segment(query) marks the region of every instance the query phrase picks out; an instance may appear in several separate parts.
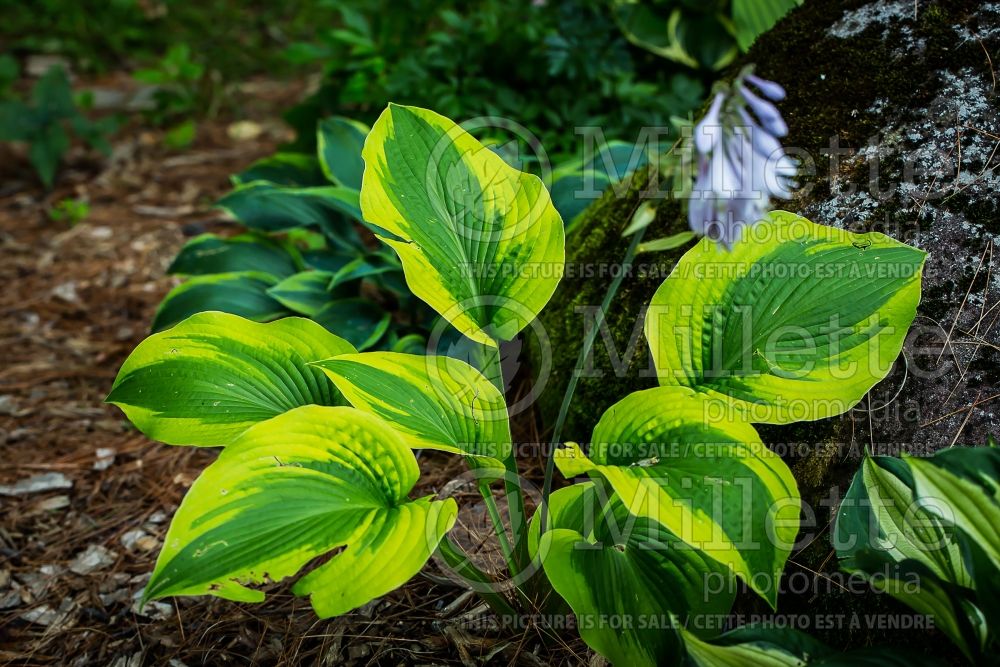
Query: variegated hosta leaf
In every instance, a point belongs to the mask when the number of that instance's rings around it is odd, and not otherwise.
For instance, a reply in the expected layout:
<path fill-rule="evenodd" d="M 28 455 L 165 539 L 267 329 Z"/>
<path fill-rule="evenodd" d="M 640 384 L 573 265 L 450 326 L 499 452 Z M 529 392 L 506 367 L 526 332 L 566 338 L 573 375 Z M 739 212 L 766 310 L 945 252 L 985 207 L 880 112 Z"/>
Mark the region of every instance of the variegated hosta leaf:
<path fill-rule="evenodd" d="M 268 295 L 290 310 L 311 317 L 334 299 L 329 287 L 333 279 L 334 274 L 330 272 L 313 270 L 299 272 L 282 280 L 268 290 Z"/>
<path fill-rule="evenodd" d="M 265 232 L 293 231 L 308 228 L 319 228 L 335 249 L 358 251 L 365 249 L 365 245 L 357 231 L 355 223 L 359 221 L 363 223 L 359 206 L 359 192 L 355 189 L 339 186 L 304 187 L 300 188 L 282 187 L 262 180 L 237 187 L 221 199 L 217 205 L 248 227 Z"/>
<path fill-rule="evenodd" d="M 682 648 L 675 627 L 678 622 L 711 634 L 719 619 L 729 613 L 735 594 L 735 583 L 730 572 L 702 552 L 689 547 L 656 521 L 632 516 L 617 497 L 603 498 L 597 485 L 587 482 L 558 490 L 549 497 L 547 531 L 539 538 L 539 514 L 534 517 L 529 535 L 533 556 L 537 555 L 553 588 L 567 601 L 576 616 L 581 635 L 588 644 L 615 665 L 676 665 Z"/>
<path fill-rule="evenodd" d="M 918 612 L 933 617 L 935 625 L 975 664 L 991 653 L 990 645 L 1000 624 L 999 584 L 1000 572 L 997 562 L 997 526 L 1000 521 L 1000 451 L 993 447 L 947 449 L 927 458 L 902 457 L 866 457 L 841 505 L 834 532 L 836 549 L 843 569 L 866 576 L 874 588 L 886 592 Z"/>
<path fill-rule="evenodd" d="M 361 297 L 346 299 L 340 299 L 332 301 L 317 312 L 313 317 L 316 322 L 343 337 L 357 349 L 364 350 L 376 345 L 386 333 L 391 323 L 391 314 L 385 310 L 375 301 Z"/>
<path fill-rule="evenodd" d="M 344 401 L 319 370 L 308 366 L 311 361 L 356 351 L 349 343 L 309 320 L 291 317 L 268 324 L 259 324 L 231 314 L 210 312 L 196 314 L 176 326 L 144 340 L 125 361 L 106 400 L 119 406 L 137 428 L 151 438 L 175 445 L 223 446 L 248 427 L 301 405 L 335 405 Z"/>
<path fill-rule="evenodd" d="M 288 187 L 306 187 L 326 185 L 327 181 L 316 157 L 302 153 L 284 152 L 279 152 L 260 159 L 251 164 L 246 170 L 231 177 L 233 184 L 237 186 L 244 185 L 256 181 L 266 181 L 273 184 Z"/>
<path fill-rule="evenodd" d="M 683 664 L 687 667 L 870 667 L 943 667 L 942 663 L 923 654 L 912 653 L 898 647 L 886 648 L 877 646 L 841 652 L 828 646 L 814 637 L 798 630 L 765 623 L 759 623 L 740 627 L 708 642 L 701 640 L 686 629 L 681 631 L 688 658 Z"/>
<path fill-rule="evenodd" d="M 972 663 L 978 663 L 977 658 L 989 644 L 989 631 L 987 621 L 983 613 L 967 590 L 940 578 L 928 566 L 926 561 L 909 558 L 897 560 L 886 552 L 863 548 L 841 562 L 842 568 L 849 572 L 863 574 L 875 590 L 886 593 L 903 603 L 918 613 L 931 617 L 935 627 L 954 642 Z"/>
<path fill-rule="evenodd" d="M 238 187 L 218 201 L 217 205 L 248 227 L 268 232 L 282 231 L 307 226 L 317 226 L 324 230 L 329 226 L 331 217 L 346 216 L 352 219 L 360 219 L 357 190 L 338 186 L 326 186 L 306 188 L 294 188 L 280 187 L 271 183 L 259 181 Z"/>
<path fill-rule="evenodd" d="M 403 433 L 412 447 L 435 449 L 466 455 L 471 465 L 478 467 L 503 468 L 502 461 L 511 454 L 512 443 L 505 400 L 497 388 L 477 370 L 465 362 L 450 357 L 390 352 L 367 352 L 340 356 L 316 362 L 314 366 L 323 369 L 347 400 L 355 407 L 382 417 Z"/>
<path fill-rule="evenodd" d="M 775 211 L 762 223 L 751 228 L 728 254 L 706 238 L 685 254 L 655 294 L 646 315 L 645 331 L 660 384 L 685 386 L 730 402 L 734 407 L 747 411 L 751 422 L 787 423 L 839 415 L 854 406 L 874 384 L 886 376 L 898 355 L 920 299 L 920 279 L 925 253 L 877 233 L 859 235 L 812 223 L 790 213 Z"/>
<path fill-rule="evenodd" d="M 299 270 L 302 259 L 293 245 L 261 234 L 249 233 L 226 238 L 213 234 L 202 234 L 188 241 L 173 260 L 167 272 L 178 275 L 204 275 L 251 270 L 269 274 L 277 278 L 288 276 Z"/>
<path fill-rule="evenodd" d="M 724 644 L 717 644 L 701 640 L 692 633 L 682 630 L 681 633 L 689 663 L 693 667 L 741 667 L 751 665 L 758 667 L 804 667 L 809 664 L 805 657 L 816 654 L 796 651 L 766 640 L 736 642 Z"/>
<path fill-rule="evenodd" d="M 918 497 L 928 499 L 925 503 L 927 510 L 943 520 L 953 524 L 971 538 L 982 550 L 995 567 L 1000 568 L 1000 480 L 1000 449 L 993 446 L 945 450 L 931 458 L 903 457 L 912 472 Z"/>
<path fill-rule="evenodd" d="M 361 209 L 365 220 L 398 237 L 382 239 L 398 252 L 410 289 L 456 327 L 462 334 L 485 345 L 510 339 L 533 319 L 550 298 L 560 278 L 564 260 L 564 226 L 539 178 L 518 171 L 450 120 L 423 108 L 390 105 L 379 117 L 367 139 L 363 154 L 366 166 L 361 195 Z"/>
<path fill-rule="evenodd" d="M 309 596 L 317 615 L 326 617 L 342 614 L 400 586 L 420 570 L 456 519 L 457 507 L 453 499 L 433 501 L 428 498 L 411 501 L 407 498 L 420 473 L 414 457 L 400 436 L 382 420 L 348 407 L 304 406 L 251 427 L 230 444 L 193 484 L 172 522 L 143 598 L 209 594 L 233 600 L 259 602 L 265 595 L 251 585 L 292 577 L 312 560 L 344 546 L 343 550 L 296 582 L 293 592 Z"/>
<path fill-rule="evenodd" d="M 631 513 L 659 522 L 686 543 L 698 549 L 736 573 L 773 606 L 776 602 L 777 584 L 798 532 L 800 499 L 795 480 L 784 461 L 764 446 L 752 426 L 729 415 L 725 408 L 685 387 L 660 387 L 633 393 L 607 410 L 595 428 L 588 459 L 574 443 L 556 453 L 556 463 L 564 475 L 596 474 L 607 480 Z"/>
<path fill-rule="evenodd" d="M 913 474 L 905 462 L 892 456 L 865 457 L 841 504 L 834 528 L 834 544 L 839 558 L 847 559 L 864 550 L 884 552 L 886 557 L 897 563 L 910 558 L 921 561 L 940 578 L 960 586 L 970 586 L 970 576 L 963 562 L 959 537 L 953 527 L 939 519 L 915 499 Z"/>
<path fill-rule="evenodd" d="M 212 311 L 226 312 L 260 322 L 266 322 L 290 314 L 280 303 L 269 295 L 268 291 L 279 282 L 278 278 L 270 274 L 257 271 L 240 271 L 196 276 L 175 287 L 166 295 L 158 307 L 151 326 L 152 332 L 159 332 L 171 327 L 197 313 Z"/>

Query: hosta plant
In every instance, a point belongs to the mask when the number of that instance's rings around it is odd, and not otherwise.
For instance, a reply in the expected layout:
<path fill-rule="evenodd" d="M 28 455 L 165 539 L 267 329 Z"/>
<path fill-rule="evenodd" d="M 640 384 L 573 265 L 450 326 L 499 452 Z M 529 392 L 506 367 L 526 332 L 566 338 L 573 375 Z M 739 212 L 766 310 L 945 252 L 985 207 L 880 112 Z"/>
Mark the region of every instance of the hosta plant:
<path fill-rule="evenodd" d="M 217 204 L 246 229 L 236 235 L 202 234 L 185 243 L 167 271 L 186 279 L 161 302 L 152 325 L 153 332 L 167 329 L 195 313 L 217 310 L 264 322 L 290 316 L 309 317 L 361 349 L 379 349 L 408 352 L 426 348 L 428 336 L 445 330 L 444 340 L 437 340 L 438 348 L 464 358 L 470 352 L 424 302 L 415 298 L 404 279 L 399 257 L 390 246 L 391 234 L 372 235 L 364 231 L 387 232 L 365 221 L 360 205 L 363 169 L 362 148 L 370 128 L 350 118 L 330 117 L 317 123 L 315 155 L 283 151 L 257 161 L 232 179 L 236 187 Z M 549 185 L 553 204 L 569 227 L 596 195 L 645 163 L 644 155 L 633 155 L 633 145 L 615 141 L 599 146 L 591 158 L 568 161 L 554 169 Z M 518 157 L 492 147 L 513 164 Z M 585 189 L 587 197 L 576 196 Z"/>
<path fill-rule="evenodd" d="M 937 628 L 953 641 L 973 664 L 987 664 L 996 654 L 1000 632 L 1000 487 L 1000 451 L 993 442 L 987 447 L 955 447 L 942 450 L 929 458 L 866 456 L 848 491 L 835 521 L 834 544 L 844 570 L 862 574 L 879 590 L 884 591 L 920 613 L 932 615 Z"/>
<path fill-rule="evenodd" d="M 878 234 L 860 236 L 816 225 L 789 213 L 775 212 L 726 253 L 706 238 L 687 253 L 653 299 L 644 327 L 661 386 L 625 396 L 604 414 L 587 444 L 564 443 L 554 460 L 566 478 L 587 477 L 553 493 L 528 522 L 513 444 L 497 348 L 532 323 L 557 286 L 564 261 L 564 225 L 540 179 L 514 169 L 451 121 L 425 109 L 391 105 L 376 122 L 363 145 L 365 169 L 358 202 L 362 217 L 398 256 L 409 289 L 478 348 L 476 367 L 453 357 L 363 350 L 314 322 L 296 317 L 259 324 L 232 314 L 201 313 L 148 338 L 127 359 L 109 396 L 145 434 L 171 444 L 224 447 L 218 459 L 195 482 L 173 519 L 144 598 L 204 593 L 241 601 L 262 600 L 261 584 L 299 575 L 294 587 L 322 617 L 343 613 L 404 583 L 436 552 L 470 581 L 501 617 L 544 602 L 553 590 L 572 608 L 585 641 L 616 664 L 668 664 L 710 653 L 718 627 L 704 621 L 729 612 L 739 579 L 774 606 L 779 578 L 798 533 L 799 494 L 788 466 L 762 443 L 752 423 L 816 419 L 848 410 L 890 369 L 918 303 L 923 253 Z M 496 578 L 476 568 L 447 536 L 460 508 L 419 488 L 416 449 L 433 449 L 464 458 L 474 475 L 506 563 L 509 587 L 489 586 Z M 509 511 L 509 526 L 493 494 L 501 486 Z M 333 554 L 317 568 L 306 565 Z"/>
<path fill-rule="evenodd" d="M 322 121 L 317 128 L 317 154 L 278 153 L 258 161 L 233 178 L 236 188 L 220 200 L 219 205 L 247 229 L 236 235 L 202 234 L 190 240 L 181 250 L 167 271 L 187 279 L 164 298 L 154 318 L 153 331 L 165 330 L 197 312 L 224 311 L 263 323 L 288 316 L 307 316 L 361 348 L 409 350 L 422 348 L 427 331 L 433 327 L 435 315 L 407 290 L 396 255 L 387 246 L 361 234 L 360 192 L 362 171 L 361 148 L 369 128 L 350 119 L 334 117 Z"/>

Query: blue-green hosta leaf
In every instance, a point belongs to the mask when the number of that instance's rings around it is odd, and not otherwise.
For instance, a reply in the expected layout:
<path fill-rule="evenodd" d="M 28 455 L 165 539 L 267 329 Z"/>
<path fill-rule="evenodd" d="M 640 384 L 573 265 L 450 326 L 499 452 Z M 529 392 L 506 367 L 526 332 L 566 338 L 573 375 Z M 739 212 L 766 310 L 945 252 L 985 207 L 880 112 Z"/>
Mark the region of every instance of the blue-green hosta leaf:
<path fill-rule="evenodd" d="M 158 307 L 151 328 L 154 332 L 166 329 L 197 313 L 209 311 L 222 311 L 257 321 L 264 322 L 276 319 L 289 313 L 282 305 L 268 294 L 268 290 L 278 282 L 278 278 L 270 274 L 257 271 L 241 271 L 235 272 L 196 276 L 180 284 L 168 293 Z"/>
<path fill-rule="evenodd" d="M 331 273 L 335 273 L 358 258 L 358 253 L 356 249 L 347 249 L 341 248 L 335 249 L 325 248 L 311 249 L 303 252 L 303 259 L 307 267 L 314 269 Z"/>
<path fill-rule="evenodd" d="M 287 277 L 299 270 L 302 259 L 292 245 L 282 243 L 264 235 L 252 234 L 242 234 L 227 238 L 208 233 L 200 235 L 188 241 L 173 260 L 167 272 L 180 275 L 202 275 L 243 271 L 256 271 L 270 274 L 276 277 Z"/>
<path fill-rule="evenodd" d="M 595 202 L 612 182 L 606 175 L 595 170 L 582 171 L 568 173 L 555 177 L 550 188 L 553 204 L 564 221 L 568 231 L 572 231 L 585 209 Z"/>
<path fill-rule="evenodd" d="M 320 163 L 324 174 L 328 180 L 338 185 L 357 190 L 361 189 L 364 170 L 364 162 L 361 155 L 365 139 L 371 129 L 362 123 L 348 118 L 334 116 L 320 121 L 317 127 L 317 149 Z"/>
<path fill-rule="evenodd" d="M 257 181 L 266 181 L 273 184 L 288 187 L 309 187 L 326 185 L 327 181 L 317 158 L 311 155 L 300 153 L 284 153 L 280 152 L 256 161 L 246 170 L 232 177 L 233 183 L 238 186 Z"/>
<path fill-rule="evenodd" d="M 326 271 L 302 271 L 286 278 L 269 289 L 268 294 L 285 307 L 292 311 L 312 317 L 335 298 L 329 288 L 334 278 L 334 274 Z"/>
<path fill-rule="evenodd" d="M 503 467 L 501 463 L 511 452 L 512 443 L 505 400 L 497 388 L 477 370 L 465 362 L 448 357 L 390 352 L 367 352 L 318 361 L 313 365 L 323 369 L 347 400 L 357 408 L 384 418 L 405 436 L 412 447 L 433 449 L 468 455 L 473 466 Z"/>
<path fill-rule="evenodd" d="M 994 566 L 1000 568 L 1000 471 L 1000 449 L 993 447 L 951 449 L 930 458 L 903 456 L 913 474 L 917 494 L 928 511 L 943 520 L 954 525 L 975 542 Z"/>
<path fill-rule="evenodd" d="M 729 571 L 698 550 L 690 548 L 664 527 L 650 519 L 631 516 L 617 497 L 601 499 L 597 485 L 589 482 L 561 489 L 550 495 L 548 528 L 540 538 L 538 534 L 538 515 L 533 519 L 529 540 L 533 555 L 537 555 L 554 589 L 567 601 L 576 616 L 582 638 L 615 665 L 655 665 L 676 664 L 681 650 L 674 619 L 711 632 L 715 620 L 728 614 L 735 595 L 735 583 Z"/>
<path fill-rule="evenodd" d="M 991 629 L 994 637 L 998 634 L 997 630 L 1000 626 L 1000 569 L 989 558 L 981 547 L 971 540 L 967 540 L 969 565 L 968 566 L 976 596 L 976 603 L 986 619 L 987 626 Z"/>
<path fill-rule="evenodd" d="M 332 301 L 315 313 L 312 317 L 315 321 L 348 341 L 359 350 L 365 350 L 379 342 L 388 329 L 391 322 L 391 315 L 371 300 L 364 298 L 349 298 Z"/>
<path fill-rule="evenodd" d="M 991 498 L 996 502 L 1000 502 L 1000 449 L 994 442 L 985 446 L 956 446 L 938 451 L 931 457 L 923 460 L 966 480 L 979 488 L 979 492 Z"/>
<path fill-rule="evenodd" d="M 559 165 L 554 171 L 549 189 L 555 207 L 564 221 L 567 233 L 571 233 L 580 221 L 582 212 L 602 195 L 608 186 L 619 182 L 638 168 L 648 164 L 648 155 L 634 144 L 621 141 L 611 141 L 596 147 L 592 157 L 588 159 L 579 158 Z"/>
<path fill-rule="evenodd" d="M 915 500 L 913 475 L 905 462 L 896 458 L 879 456 L 865 458 L 841 504 L 834 529 L 835 546 L 839 558 L 846 559 L 863 550 L 885 552 L 885 557 L 895 562 L 912 559 L 922 562 L 939 578 L 959 586 L 971 587 L 971 578 L 964 564 L 960 541 L 956 531 Z"/>
<path fill-rule="evenodd" d="M 586 168 L 597 170 L 614 182 L 619 182 L 639 168 L 645 166 L 649 160 L 648 152 L 641 149 L 635 144 L 619 140 L 612 140 L 601 146 L 586 164 Z"/>
<path fill-rule="evenodd" d="M 951 639 L 973 663 L 990 641 L 986 617 L 964 589 L 940 578 L 924 562 L 913 559 L 896 560 L 889 552 L 864 549 L 841 561 L 842 568 L 849 572 L 863 574 L 874 589 L 887 593 L 919 613 L 932 617 L 935 627 Z"/>
<path fill-rule="evenodd" d="M 400 586 L 420 570 L 456 519 L 457 507 L 453 499 L 433 501 L 428 498 L 412 501 L 407 498 L 420 473 L 415 459 L 399 435 L 378 418 L 347 407 L 303 406 L 250 428 L 233 441 L 193 484 L 172 521 L 144 596 L 148 600 L 167 596 L 209 594 L 233 600 L 259 602 L 265 595 L 251 585 L 296 575 L 309 561 L 343 547 L 342 551 L 298 580 L 292 591 L 309 596 L 316 613 L 323 618 L 342 614 Z"/>
<path fill-rule="evenodd" d="M 763 222 L 749 229 L 728 254 L 706 238 L 685 254 L 655 294 L 646 315 L 645 331 L 660 384 L 686 386 L 727 401 L 736 408 L 747 411 L 751 422 L 787 423 L 839 415 L 854 406 L 874 384 L 886 376 L 898 355 L 920 299 L 920 279 L 925 253 L 877 233 L 858 235 L 813 223 L 789 213 L 775 211 Z"/>
<path fill-rule="evenodd" d="M 427 354 L 428 343 L 425 337 L 419 334 L 408 334 L 393 342 L 390 351 L 399 353 L 412 354 Z"/>
<path fill-rule="evenodd" d="M 607 480 L 631 513 L 652 519 L 737 574 L 773 606 L 776 602 L 777 584 L 798 532 L 800 500 L 797 485 L 784 461 L 764 446 L 756 432 L 747 422 L 731 418 L 723 407 L 684 387 L 660 387 L 633 393 L 607 410 L 595 428 L 588 458 L 574 442 L 556 452 L 556 463 L 564 475 L 595 474 Z"/>
<path fill-rule="evenodd" d="M 399 238 L 384 240 L 399 254 L 410 290 L 448 320 L 461 333 L 483 344 L 495 345 L 497 340 L 508 340 L 527 325 L 548 301 L 558 283 L 564 262 L 564 227 L 540 179 L 516 170 L 450 120 L 425 109 L 391 105 L 381 115 L 367 138 L 363 154 L 366 166 L 360 204 L 365 219 Z"/>
<path fill-rule="evenodd" d="M 284 231 L 300 227 L 315 226 L 347 247 L 362 246 L 353 226 L 353 220 L 361 221 L 357 191 L 339 186 L 329 186 L 305 188 L 283 188 L 267 182 L 254 182 L 237 188 L 219 200 L 217 205 L 248 227 L 267 232 Z"/>
<path fill-rule="evenodd" d="M 939 662 L 924 655 L 916 655 L 896 647 L 852 650 L 843 653 L 833 649 L 806 633 L 790 628 L 781 628 L 755 623 L 732 630 L 709 642 L 703 641 L 686 630 L 682 630 L 688 661 L 684 663 L 686 667 L 742 667 L 750 665 L 758 667 L 910 667 L 917 665 L 924 667 L 940 667 Z"/>
<path fill-rule="evenodd" d="M 331 282 L 331 287 L 356 280 L 378 276 L 384 273 L 394 271 L 402 271 L 396 258 L 387 256 L 388 254 L 371 253 L 363 257 L 358 257 L 342 267 L 337 271 Z"/>
<path fill-rule="evenodd" d="M 804 667 L 811 663 L 804 659 L 805 655 L 768 641 L 749 641 L 725 644 L 717 644 L 701 640 L 691 632 L 680 630 L 690 667 L 743 667 L 749 665 L 756 667 Z"/>
<path fill-rule="evenodd" d="M 865 575 L 874 587 L 891 595 L 920 613 L 932 616 L 937 627 L 957 644 L 970 660 L 977 663 L 991 641 L 989 627 L 1000 615 L 995 599 L 1000 571 L 992 555 L 996 550 L 997 486 L 1000 475 L 1000 452 L 989 447 L 947 449 L 929 458 L 867 457 L 844 499 L 836 521 L 835 544 L 843 569 Z"/>
<path fill-rule="evenodd" d="M 401 268 L 397 270 L 389 270 L 372 277 L 380 288 L 395 294 L 403 307 L 421 313 L 421 321 L 436 321 L 440 316 L 433 312 L 429 306 L 415 297 L 408 287 L 404 273 Z M 434 328 L 428 326 L 429 330 Z M 449 331 L 446 326 L 445 331 Z"/>
<path fill-rule="evenodd" d="M 966 550 L 963 561 L 967 563 L 976 595 L 976 603 L 986 617 L 995 637 L 1000 626 L 1000 569 L 990 554 L 991 540 L 979 540 L 973 537 L 975 533 L 982 533 L 990 529 L 983 523 L 995 519 L 991 510 L 987 509 L 977 524 L 979 529 L 971 530 L 965 526 L 966 521 L 956 522 L 956 527 L 964 536 L 963 546 Z M 955 476 L 971 483 L 978 489 L 974 492 L 969 488 L 970 494 L 975 495 L 977 504 L 985 504 L 983 497 L 992 498 L 994 503 L 1000 502 L 1000 453 L 994 440 L 991 436 L 986 447 L 955 447 L 940 451 L 926 461 L 939 467 Z M 970 518 L 967 510 L 957 514 Z"/>
<path fill-rule="evenodd" d="M 345 403 L 320 370 L 309 367 L 309 362 L 356 351 L 350 344 L 307 319 L 289 318 L 263 325 L 227 313 L 209 312 L 196 315 L 167 331 L 152 335 L 141 343 L 125 361 L 106 400 L 119 406 L 138 429 L 150 437 L 174 445 L 223 446 L 248 427 L 305 404 L 332 405 Z"/>

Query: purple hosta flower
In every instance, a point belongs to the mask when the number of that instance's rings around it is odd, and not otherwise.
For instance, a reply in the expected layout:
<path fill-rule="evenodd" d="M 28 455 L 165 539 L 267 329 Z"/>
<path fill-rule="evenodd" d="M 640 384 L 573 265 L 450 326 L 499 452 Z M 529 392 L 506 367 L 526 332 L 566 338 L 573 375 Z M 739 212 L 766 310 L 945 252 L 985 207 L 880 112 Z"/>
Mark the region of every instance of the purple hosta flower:
<path fill-rule="evenodd" d="M 785 92 L 781 86 L 753 75 L 748 69 L 743 71 L 734 83 L 716 94 L 706 115 L 694 128 L 694 142 L 697 153 L 697 172 L 688 211 L 690 228 L 696 233 L 713 239 L 728 249 L 739 239 L 743 228 L 760 220 L 768 210 L 771 198 L 789 198 L 794 187 L 795 163 L 784 151 L 778 138 L 787 135 L 787 126 L 773 102 L 784 98 Z M 754 86 L 761 94 L 756 94 L 748 86 Z"/>
<path fill-rule="evenodd" d="M 739 90 L 740 94 L 751 108 L 765 129 L 773 135 L 777 137 L 784 137 L 787 133 L 788 129 L 778 110 L 772 103 L 761 98 L 756 95 L 749 89 L 745 86 L 740 86 Z"/>
<path fill-rule="evenodd" d="M 779 84 L 761 78 L 749 72 L 745 77 L 745 81 L 749 82 L 759 89 L 764 95 L 774 101 L 781 101 L 786 95 L 785 90 Z"/>
<path fill-rule="evenodd" d="M 695 137 L 696 147 L 700 153 L 705 154 L 710 152 L 717 142 L 717 138 L 722 135 L 715 130 L 719 127 L 720 113 L 722 104 L 725 100 L 725 95 L 721 92 L 716 94 L 707 114 L 695 129 Z"/>

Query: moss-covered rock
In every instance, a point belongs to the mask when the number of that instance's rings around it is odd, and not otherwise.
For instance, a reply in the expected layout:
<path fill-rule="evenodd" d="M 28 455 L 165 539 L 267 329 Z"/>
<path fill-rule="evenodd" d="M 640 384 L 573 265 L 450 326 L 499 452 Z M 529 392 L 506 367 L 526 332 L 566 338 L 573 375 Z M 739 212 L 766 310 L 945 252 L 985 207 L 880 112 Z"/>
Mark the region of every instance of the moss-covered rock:
<path fill-rule="evenodd" d="M 655 182 L 656 174 L 652 170 L 639 172 L 616 192 L 611 190 L 588 209 L 583 227 L 568 239 L 568 258 L 565 276 L 555 296 L 543 312 L 541 320 L 551 346 L 546 350 L 533 349 L 532 356 L 537 359 L 542 354 L 551 354 L 552 370 L 545 389 L 538 398 L 543 418 L 551 424 L 558 412 L 564 391 L 576 365 L 584 333 L 594 326 L 596 309 L 602 302 L 614 277 L 624 271 L 624 277 L 596 341 L 593 355 L 587 362 L 568 414 L 564 434 L 567 439 L 586 440 L 603 409 L 632 391 L 656 385 L 655 374 L 650 373 L 649 351 L 642 333 L 642 314 L 653 291 L 671 271 L 684 249 L 650 255 L 641 255 L 631 266 L 623 267 L 621 263 L 631 240 L 621 234 L 640 204 L 650 198 L 650 185 Z M 647 232 L 647 238 L 671 235 L 688 229 L 676 201 L 664 201 L 658 205 L 656 217 Z"/>
<path fill-rule="evenodd" d="M 916 4 L 909 0 L 854 1 L 838 3 L 807 1 L 756 43 L 744 61 L 757 63 L 758 73 L 785 86 L 789 97 L 780 105 L 791 130 L 785 144 L 802 160 L 801 191 L 782 207 L 818 222 L 858 231 L 880 231 L 931 252 L 925 269 L 923 299 L 897 368 L 854 411 L 837 418 L 782 427 L 760 427 L 763 438 L 784 455 L 796 474 L 804 497 L 817 511 L 812 543 L 795 555 L 788 571 L 815 571 L 817 582 L 837 569 L 827 530 L 835 502 L 820 501 L 843 494 L 865 447 L 881 453 L 929 453 L 953 443 L 980 443 L 1000 425 L 1000 264 L 992 264 L 992 246 L 1000 242 L 999 179 L 992 170 L 1000 161 L 1000 114 L 993 63 L 1000 64 L 1000 3 L 961 1 Z M 623 191 L 609 192 L 591 208 L 568 244 L 569 272 L 541 318 L 550 339 L 554 372 L 539 399 L 542 415 L 551 426 L 595 306 L 602 300 L 628 242 L 620 233 L 641 201 L 650 174 L 641 173 Z M 683 250 L 640 257 L 608 313 L 606 336 L 600 336 L 570 411 L 564 438 L 586 441 L 602 411 L 628 393 L 654 384 L 641 325 L 645 306 Z M 890 602 L 834 592 L 785 600 L 785 610 L 853 612 L 860 599 L 864 612 L 899 609 Z M 811 630 L 833 644 L 910 643 L 921 633 L 864 628 Z M 660 204 L 649 238 L 672 234 L 687 227 L 676 201 Z"/>

